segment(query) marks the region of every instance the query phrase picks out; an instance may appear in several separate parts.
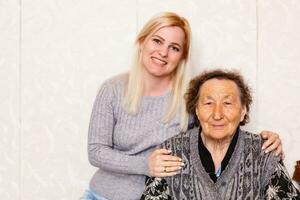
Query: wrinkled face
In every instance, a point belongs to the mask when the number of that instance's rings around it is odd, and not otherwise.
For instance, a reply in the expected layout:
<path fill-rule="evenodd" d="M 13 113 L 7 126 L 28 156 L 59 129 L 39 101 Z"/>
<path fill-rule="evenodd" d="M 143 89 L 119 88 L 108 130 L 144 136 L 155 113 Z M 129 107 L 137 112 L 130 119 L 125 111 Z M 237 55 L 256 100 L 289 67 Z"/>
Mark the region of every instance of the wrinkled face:
<path fill-rule="evenodd" d="M 166 26 L 168 27 L 163 27 L 159 29 L 155 32 L 149 35 L 141 46 L 141 55 L 142 55 L 141 59 L 141 63 L 145 70 L 147 74 L 156 77 L 161 77 L 170 76 L 171 74 L 178 65 L 181 60 L 183 53 L 184 49 L 185 35 L 182 29 L 176 26 Z"/>
<path fill-rule="evenodd" d="M 246 107 L 241 105 L 240 95 L 238 87 L 234 82 L 230 80 L 226 80 L 210 79 L 203 84 L 200 89 L 200 94 L 198 104 L 196 109 L 196 113 L 201 125 L 203 133 L 206 137 L 213 139 L 220 140 L 233 136 L 240 122 L 243 120 L 246 113 Z"/>

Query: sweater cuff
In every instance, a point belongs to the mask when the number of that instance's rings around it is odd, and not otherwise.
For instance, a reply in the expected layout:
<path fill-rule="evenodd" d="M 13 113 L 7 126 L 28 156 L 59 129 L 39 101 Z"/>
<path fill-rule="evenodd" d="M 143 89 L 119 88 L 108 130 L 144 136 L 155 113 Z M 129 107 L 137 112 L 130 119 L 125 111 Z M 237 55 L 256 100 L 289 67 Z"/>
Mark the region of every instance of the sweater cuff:
<path fill-rule="evenodd" d="M 149 172 L 148 159 L 149 155 L 142 157 L 140 167 L 141 168 L 137 170 L 139 170 L 141 174 L 148 176 L 149 176 Z"/>

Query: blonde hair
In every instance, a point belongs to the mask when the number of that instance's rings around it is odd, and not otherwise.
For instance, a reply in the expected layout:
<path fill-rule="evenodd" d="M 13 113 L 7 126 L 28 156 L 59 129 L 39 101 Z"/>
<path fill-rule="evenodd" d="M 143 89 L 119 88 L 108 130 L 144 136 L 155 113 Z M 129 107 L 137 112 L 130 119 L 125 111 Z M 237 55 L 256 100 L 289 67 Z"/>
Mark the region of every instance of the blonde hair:
<path fill-rule="evenodd" d="M 182 57 L 180 62 L 172 74 L 172 95 L 168 109 L 164 115 L 161 120 L 163 123 L 167 123 L 174 118 L 178 111 L 180 111 L 180 127 L 181 131 L 186 131 L 188 124 L 188 114 L 187 114 L 183 96 L 190 78 L 188 67 L 189 56 L 190 52 L 191 30 L 188 22 L 185 18 L 181 17 L 174 13 L 169 12 L 165 12 L 155 16 L 146 23 L 140 32 L 137 37 L 136 44 L 136 50 L 133 61 L 133 65 L 129 73 L 129 78 L 127 88 L 125 92 L 123 107 L 128 113 L 133 115 L 137 113 L 139 109 L 141 99 L 143 96 L 144 89 L 143 78 L 143 70 L 141 66 L 141 45 L 143 44 L 147 37 L 161 28 L 171 26 L 176 26 L 180 28 L 184 31 L 185 35 L 185 40 Z"/>

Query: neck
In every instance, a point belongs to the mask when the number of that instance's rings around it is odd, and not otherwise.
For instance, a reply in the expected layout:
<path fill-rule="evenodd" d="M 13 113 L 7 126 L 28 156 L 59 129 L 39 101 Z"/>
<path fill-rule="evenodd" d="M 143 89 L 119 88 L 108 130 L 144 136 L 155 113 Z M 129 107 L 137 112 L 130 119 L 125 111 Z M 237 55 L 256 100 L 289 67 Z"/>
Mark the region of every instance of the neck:
<path fill-rule="evenodd" d="M 205 136 L 205 134 L 201 133 L 201 136 L 203 143 L 210 153 L 212 157 L 214 164 L 215 168 L 215 172 L 221 167 L 221 163 L 224 158 L 232 140 L 233 136 L 228 137 L 223 139 L 217 140 Z"/>
<path fill-rule="evenodd" d="M 172 86 L 171 76 L 159 77 L 155 77 L 150 75 L 146 75 L 146 72 L 144 76 L 144 81 L 145 85 L 144 86 L 144 95 L 147 96 L 160 96 L 171 90 Z"/>

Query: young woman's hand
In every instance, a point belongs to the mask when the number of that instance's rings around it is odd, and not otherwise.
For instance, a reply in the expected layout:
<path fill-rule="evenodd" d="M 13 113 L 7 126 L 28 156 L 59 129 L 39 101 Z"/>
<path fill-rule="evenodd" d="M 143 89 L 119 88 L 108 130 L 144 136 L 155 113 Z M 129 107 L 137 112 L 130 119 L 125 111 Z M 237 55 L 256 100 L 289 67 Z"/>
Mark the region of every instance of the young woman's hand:
<path fill-rule="evenodd" d="M 282 159 L 284 159 L 284 155 L 282 145 L 281 139 L 280 139 L 278 134 L 270 131 L 263 131 L 260 133 L 263 139 L 267 139 L 266 140 L 263 144 L 262 149 L 263 151 L 264 149 L 265 153 L 274 152 L 276 156 L 281 156 Z"/>
<path fill-rule="evenodd" d="M 168 150 L 164 149 L 157 149 L 150 155 L 148 161 L 149 171 L 149 175 L 153 177 L 162 177 L 173 176 L 177 174 L 181 169 L 184 164 L 182 163 L 182 159 L 178 157 L 170 155 L 172 153 Z"/>

